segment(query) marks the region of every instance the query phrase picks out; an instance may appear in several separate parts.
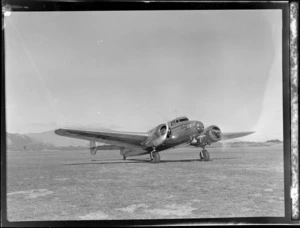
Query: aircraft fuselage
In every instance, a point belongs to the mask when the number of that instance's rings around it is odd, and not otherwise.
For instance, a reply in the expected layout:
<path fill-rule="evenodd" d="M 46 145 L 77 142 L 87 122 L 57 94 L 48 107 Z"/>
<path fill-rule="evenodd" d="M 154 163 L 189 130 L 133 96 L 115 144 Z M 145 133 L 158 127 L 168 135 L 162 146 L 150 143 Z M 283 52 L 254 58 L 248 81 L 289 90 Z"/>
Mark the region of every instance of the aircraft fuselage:
<path fill-rule="evenodd" d="M 168 124 L 171 132 L 170 137 L 167 138 L 161 146 L 156 147 L 156 151 L 160 151 L 175 147 L 182 144 L 187 143 L 192 141 L 194 137 L 198 136 L 203 131 L 204 127 L 203 123 L 199 121 L 186 121 L 182 122 L 179 122 L 172 125 L 170 121 Z M 153 149 L 150 148 L 146 148 L 149 152 Z"/>

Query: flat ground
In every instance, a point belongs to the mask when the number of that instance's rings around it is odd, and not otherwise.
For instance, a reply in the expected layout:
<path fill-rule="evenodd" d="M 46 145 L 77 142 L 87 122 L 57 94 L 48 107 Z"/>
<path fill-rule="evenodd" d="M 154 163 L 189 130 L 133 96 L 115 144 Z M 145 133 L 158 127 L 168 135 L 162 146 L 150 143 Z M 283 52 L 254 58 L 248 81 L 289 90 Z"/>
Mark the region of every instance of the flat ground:
<path fill-rule="evenodd" d="M 281 144 L 276 146 L 254 147 L 208 148 L 211 155 L 211 162 L 199 162 L 199 149 L 182 149 L 172 150 L 160 153 L 162 162 L 158 164 L 151 164 L 148 156 L 130 157 L 124 162 L 118 151 L 101 151 L 95 156 L 91 156 L 88 151 L 7 151 L 7 205 L 9 221 L 64 220 L 148 219 L 175 218 L 196 218 L 259 217 L 263 216 L 274 217 L 284 216 L 284 188 L 283 165 L 283 149 Z"/>

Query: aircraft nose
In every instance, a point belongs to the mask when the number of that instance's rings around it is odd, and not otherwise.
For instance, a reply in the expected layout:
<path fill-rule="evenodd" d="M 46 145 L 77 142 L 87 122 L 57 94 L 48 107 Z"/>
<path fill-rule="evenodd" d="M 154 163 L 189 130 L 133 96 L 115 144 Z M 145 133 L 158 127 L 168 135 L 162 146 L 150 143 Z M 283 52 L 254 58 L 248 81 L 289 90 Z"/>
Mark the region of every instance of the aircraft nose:
<path fill-rule="evenodd" d="M 195 125 L 196 130 L 200 133 L 201 132 L 204 130 L 204 126 L 202 122 L 198 121 L 197 121 Z"/>

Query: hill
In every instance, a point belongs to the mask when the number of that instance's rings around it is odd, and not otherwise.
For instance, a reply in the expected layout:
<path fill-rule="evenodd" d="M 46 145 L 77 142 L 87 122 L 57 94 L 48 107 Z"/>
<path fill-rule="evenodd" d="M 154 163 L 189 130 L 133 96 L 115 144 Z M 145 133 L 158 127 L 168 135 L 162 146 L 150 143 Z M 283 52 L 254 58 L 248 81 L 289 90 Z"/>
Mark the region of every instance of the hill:
<path fill-rule="evenodd" d="M 63 137 L 55 134 L 53 129 L 52 131 L 48 131 L 39 133 L 27 133 L 26 135 L 36 140 L 46 143 L 50 143 L 57 147 L 66 147 L 70 146 L 77 147 L 87 147 L 90 143 L 86 140 L 76 139 L 67 137 Z M 97 128 L 89 126 L 90 127 L 81 127 L 83 126 L 74 129 L 76 129 L 94 131 L 112 131 L 106 128 Z"/>
<path fill-rule="evenodd" d="M 213 143 L 210 147 L 225 147 L 223 146 L 230 147 L 247 147 L 264 146 L 268 146 L 281 145 L 283 142 L 277 139 L 273 140 L 269 140 L 265 142 L 261 142 L 245 141 L 235 141 L 231 142 L 229 141 L 225 141 Z"/>
<path fill-rule="evenodd" d="M 33 139 L 40 141 L 44 143 L 50 143 L 57 147 L 62 147 L 73 146 L 77 147 L 78 146 L 87 146 L 88 144 L 89 143 L 85 140 L 76 139 L 65 137 L 60 136 L 55 134 L 54 131 L 45 131 L 47 132 L 36 133 L 32 133 L 26 134 Z"/>
<path fill-rule="evenodd" d="M 36 150 L 49 149 L 53 149 L 54 147 L 54 145 L 50 143 L 42 142 L 25 135 L 21 134 L 17 134 L 7 133 L 6 135 L 7 149 L 14 150 Z"/>

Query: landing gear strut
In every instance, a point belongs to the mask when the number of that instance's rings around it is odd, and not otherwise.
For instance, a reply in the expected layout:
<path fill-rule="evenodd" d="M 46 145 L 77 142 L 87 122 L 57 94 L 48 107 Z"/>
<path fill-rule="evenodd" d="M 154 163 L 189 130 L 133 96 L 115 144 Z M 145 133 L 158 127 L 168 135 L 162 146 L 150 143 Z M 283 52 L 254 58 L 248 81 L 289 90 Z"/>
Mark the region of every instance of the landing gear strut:
<path fill-rule="evenodd" d="M 200 161 L 210 161 L 210 155 L 208 151 L 203 148 L 203 150 L 199 152 L 201 153 L 199 154 L 200 156 Z"/>
<path fill-rule="evenodd" d="M 155 148 L 152 149 L 154 150 L 150 152 L 150 158 L 152 163 L 159 163 L 160 161 L 160 156 L 158 152 L 156 152 Z"/>
<path fill-rule="evenodd" d="M 159 163 L 160 161 L 160 156 L 158 152 L 150 152 L 152 153 L 152 157 L 151 162 L 154 163 Z"/>

